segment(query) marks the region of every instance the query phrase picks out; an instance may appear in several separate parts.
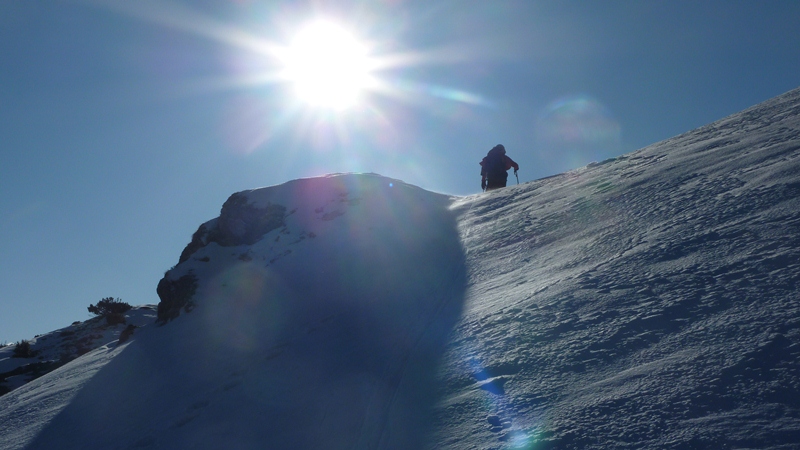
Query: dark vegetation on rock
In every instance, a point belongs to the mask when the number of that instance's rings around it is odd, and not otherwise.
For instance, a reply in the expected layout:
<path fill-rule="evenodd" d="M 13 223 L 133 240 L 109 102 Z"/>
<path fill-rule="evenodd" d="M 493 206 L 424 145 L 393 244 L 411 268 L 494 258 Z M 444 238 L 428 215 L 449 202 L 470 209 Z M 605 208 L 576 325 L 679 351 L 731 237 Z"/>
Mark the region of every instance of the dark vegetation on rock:
<path fill-rule="evenodd" d="M 67 358 L 66 357 L 58 360 L 48 361 L 42 361 L 24 365 L 7 372 L 0 374 L 0 380 L 6 381 L 7 378 L 18 375 L 28 375 L 31 381 L 32 380 L 48 373 L 62 366 L 75 358 Z M 8 389 L 7 392 L 11 391 L 6 387 L 0 385 L 0 391 L 4 388 Z"/>
<path fill-rule="evenodd" d="M 13 345 L 11 357 L 26 360 L 19 365 L 14 365 L 9 369 L 0 369 L 0 397 L 20 386 L 20 382 L 25 384 L 49 373 L 108 342 L 103 338 L 107 336 L 106 330 L 113 329 L 115 325 L 127 323 L 126 313 L 133 308 L 119 299 L 108 297 L 87 308 L 96 316 L 83 322 L 79 321 L 73 322 L 69 329 L 63 329 L 46 336 L 38 335 L 35 341 L 22 340 Z M 129 338 L 137 325 L 131 324 L 120 333 L 121 343 Z M 139 309 L 154 309 L 146 306 Z"/>
<path fill-rule="evenodd" d="M 95 305 L 91 305 L 87 308 L 89 312 L 104 318 L 109 326 L 126 323 L 124 313 L 130 310 L 132 306 L 118 298 L 109 297 L 104 298 Z"/>
<path fill-rule="evenodd" d="M 136 326 L 132 324 L 129 324 L 120 334 L 118 341 L 119 344 L 126 342 L 134 332 L 136 328 Z"/>
<path fill-rule="evenodd" d="M 261 208 L 248 203 L 247 197 L 242 193 L 234 193 L 223 204 L 219 218 L 201 225 L 193 235 L 191 241 L 182 252 L 178 264 L 185 262 L 196 252 L 210 243 L 216 243 L 221 246 L 252 245 L 261 239 L 264 235 L 273 230 L 285 225 L 286 207 L 275 204 L 268 204 Z M 176 280 L 170 279 L 168 271 L 157 286 L 157 293 L 161 301 L 158 306 L 158 323 L 165 323 L 177 317 L 182 309 L 188 312 L 193 306 L 191 299 L 197 287 L 197 278 L 192 274 L 183 275 Z M 208 257 L 202 260 L 208 261 Z"/>
<path fill-rule="evenodd" d="M 21 341 L 16 343 L 13 352 L 13 357 L 18 358 L 29 358 L 35 356 L 36 352 L 32 348 L 30 342 L 26 340 Z"/>
<path fill-rule="evenodd" d="M 160 281 L 157 287 L 157 294 L 161 300 L 157 309 L 157 323 L 165 323 L 177 317 L 180 313 L 181 309 L 185 309 L 188 313 L 192 308 L 192 304 L 191 299 L 195 292 L 197 287 L 197 277 L 192 274 L 186 274 L 175 280 L 169 279 L 166 275 Z"/>
<path fill-rule="evenodd" d="M 123 314 L 131 309 L 131 305 L 118 298 L 107 297 L 102 299 L 95 305 L 91 305 L 87 308 L 89 312 L 99 316 L 104 316 L 116 313 Z"/>

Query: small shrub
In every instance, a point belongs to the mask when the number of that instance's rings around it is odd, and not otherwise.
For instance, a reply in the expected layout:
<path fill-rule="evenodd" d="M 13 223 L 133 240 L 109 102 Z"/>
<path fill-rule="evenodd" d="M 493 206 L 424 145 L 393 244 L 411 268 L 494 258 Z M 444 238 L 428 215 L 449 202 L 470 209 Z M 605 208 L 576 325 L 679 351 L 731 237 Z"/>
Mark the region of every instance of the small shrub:
<path fill-rule="evenodd" d="M 135 325 L 129 324 L 120 334 L 118 342 L 121 344 L 128 340 L 132 334 L 133 334 L 136 327 Z"/>
<path fill-rule="evenodd" d="M 103 316 L 106 320 L 106 321 L 109 326 L 113 326 L 119 324 L 125 324 L 126 320 L 124 314 L 120 313 L 111 313 Z"/>
<path fill-rule="evenodd" d="M 30 358 L 35 356 L 36 352 L 32 350 L 30 342 L 26 340 L 21 341 L 17 342 L 13 351 L 13 357 L 22 358 Z"/>
<path fill-rule="evenodd" d="M 124 302 L 119 298 L 115 299 L 111 297 L 107 297 L 98 302 L 96 305 L 91 305 L 88 307 L 88 311 L 98 316 L 102 316 L 107 317 L 112 314 L 123 314 L 133 308 L 128 303 Z"/>

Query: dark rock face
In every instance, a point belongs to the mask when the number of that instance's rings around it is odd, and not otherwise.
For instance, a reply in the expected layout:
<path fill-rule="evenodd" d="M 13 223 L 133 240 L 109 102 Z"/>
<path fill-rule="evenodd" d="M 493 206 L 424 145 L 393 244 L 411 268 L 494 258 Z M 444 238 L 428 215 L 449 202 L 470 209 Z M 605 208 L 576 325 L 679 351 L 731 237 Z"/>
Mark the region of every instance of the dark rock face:
<path fill-rule="evenodd" d="M 184 308 L 188 311 L 192 309 L 191 299 L 195 292 L 197 287 L 197 278 L 192 274 L 188 274 L 174 280 L 169 279 L 167 275 L 161 279 L 157 287 L 157 294 L 161 300 L 158 305 L 157 312 L 157 322 L 164 323 L 175 318 L 180 314 L 180 310 Z"/>
<path fill-rule="evenodd" d="M 191 241 L 184 249 L 179 259 L 179 264 L 185 262 L 200 249 L 213 242 L 223 246 L 253 245 L 267 233 L 285 225 L 286 208 L 282 205 L 268 204 L 264 207 L 257 207 L 248 203 L 247 197 L 241 193 L 235 193 L 223 204 L 219 218 L 201 225 L 193 235 Z M 157 285 L 157 293 L 161 301 L 158 306 L 158 321 L 163 323 L 173 319 L 179 315 L 182 308 L 188 311 L 192 308 L 191 299 L 197 287 L 197 278 L 191 274 L 184 275 L 176 280 L 170 279 L 168 272 Z"/>
<path fill-rule="evenodd" d="M 186 261 L 196 251 L 214 241 L 222 246 L 252 245 L 268 232 L 283 226 L 286 210 L 285 206 L 269 204 L 262 208 L 248 204 L 246 196 L 236 192 L 224 203 L 219 218 L 215 221 L 204 224 L 193 234 L 192 239 L 180 256 L 179 263 Z"/>
<path fill-rule="evenodd" d="M 179 260 L 179 264 L 188 260 L 190 256 L 203 247 L 208 244 L 207 238 L 209 231 L 205 224 L 202 224 L 192 236 L 192 240 L 184 249 L 181 254 Z"/>
<path fill-rule="evenodd" d="M 217 227 L 219 235 L 214 237 L 216 242 L 223 246 L 251 245 L 257 242 L 265 234 L 284 225 L 284 219 L 286 210 L 285 206 L 269 204 L 262 208 L 247 204 L 247 198 L 240 194 L 233 194 L 223 205 Z"/>
<path fill-rule="evenodd" d="M 129 324 L 120 334 L 118 342 L 121 344 L 122 343 L 126 342 L 134 332 L 136 328 L 136 326 L 131 324 Z"/>

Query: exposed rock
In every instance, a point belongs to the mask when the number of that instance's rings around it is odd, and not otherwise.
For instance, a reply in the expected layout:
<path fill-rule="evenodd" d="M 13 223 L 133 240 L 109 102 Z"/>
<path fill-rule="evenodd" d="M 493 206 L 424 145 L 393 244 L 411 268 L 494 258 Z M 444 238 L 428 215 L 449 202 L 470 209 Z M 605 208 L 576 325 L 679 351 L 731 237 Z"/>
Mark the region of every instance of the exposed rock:
<path fill-rule="evenodd" d="M 284 225 L 286 209 L 283 205 L 269 204 L 263 207 L 258 207 L 247 203 L 247 197 L 240 193 L 234 193 L 223 205 L 219 218 L 201 225 L 193 235 L 191 241 L 183 251 L 179 259 L 179 263 L 186 261 L 196 251 L 214 241 L 222 246 L 252 245 L 267 233 Z"/>
<path fill-rule="evenodd" d="M 262 208 L 248 204 L 245 196 L 237 193 L 232 195 L 223 205 L 217 225 L 219 236 L 214 241 L 224 246 L 251 245 L 258 241 L 265 234 L 284 225 L 286 208 L 281 205 L 269 204 Z"/>
<path fill-rule="evenodd" d="M 286 207 L 269 203 L 261 208 L 249 203 L 247 197 L 241 193 L 235 193 L 229 197 L 223 205 L 219 217 L 201 225 L 193 235 L 190 243 L 185 247 L 179 259 L 179 264 L 185 262 L 200 249 L 213 242 L 223 246 L 252 245 L 262 238 L 266 233 L 285 225 Z M 170 279 L 168 272 L 157 285 L 157 292 L 161 300 L 158 306 L 158 322 L 166 322 L 178 316 L 182 308 L 189 310 L 192 306 L 190 301 L 197 285 L 196 277 L 190 274 L 182 276 L 176 280 Z"/>
<path fill-rule="evenodd" d="M 190 243 L 183 250 L 179 258 L 179 264 L 189 259 L 189 257 L 201 248 L 209 243 L 206 239 L 209 234 L 207 224 L 201 224 L 197 231 L 192 236 Z M 211 223 L 216 221 L 212 221 Z"/>
<path fill-rule="evenodd" d="M 123 343 L 129 339 L 130 337 L 134 332 L 136 328 L 136 326 L 132 324 L 129 324 L 120 334 L 119 338 L 118 343 Z"/>
<path fill-rule="evenodd" d="M 168 275 L 161 279 L 157 287 L 157 294 L 161 300 L 158 305 L 157 314 L 157 322 L 164 323 L 175 318 L 179 315 L 182 308 L 191 309 L 191 299 L 194 294 L 197 287 L 197 278 L 192 274 L 186 274 L 175 280 L 168 279 Z"/>

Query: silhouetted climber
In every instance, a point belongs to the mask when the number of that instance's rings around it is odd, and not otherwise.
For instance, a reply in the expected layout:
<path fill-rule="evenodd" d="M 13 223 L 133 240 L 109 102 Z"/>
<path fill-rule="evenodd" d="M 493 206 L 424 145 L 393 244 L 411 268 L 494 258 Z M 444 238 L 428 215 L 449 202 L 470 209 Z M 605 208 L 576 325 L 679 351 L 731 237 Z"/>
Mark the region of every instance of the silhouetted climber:
<path fill-rule="evenodd" d="M 505 149 L 503 145 L 498 144 L 490 150 L 480 163 L 482 167 L 481 172 L 482 179 L 481 188 L 485 191 L 506 187 L 508 174 L 507 171 L 513 167 L 515 175 L 519 169 L 519 165 L 506 155 Z"/>

